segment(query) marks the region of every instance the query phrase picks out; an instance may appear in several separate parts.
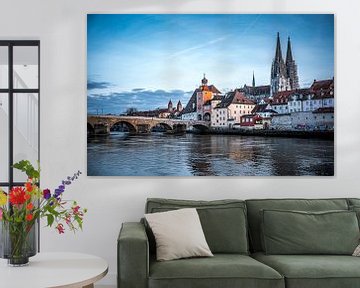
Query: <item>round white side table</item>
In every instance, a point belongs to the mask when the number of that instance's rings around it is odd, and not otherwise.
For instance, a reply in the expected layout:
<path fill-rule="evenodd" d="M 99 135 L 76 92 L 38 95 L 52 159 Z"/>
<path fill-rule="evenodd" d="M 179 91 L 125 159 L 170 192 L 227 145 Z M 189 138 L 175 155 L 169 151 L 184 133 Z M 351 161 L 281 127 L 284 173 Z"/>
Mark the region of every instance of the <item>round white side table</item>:
<path fill-rule="evenodd" d="M 30 258 L 29 265 L 21 267 L 9 267 L 5 259 L 0 259 L 0 287 L 13 288 L 84 288 L 94 288 L 93 284 L 105 276 L 108 271 L 108 265 L 106 261 L 99 257 L 85 254 L 64 252 L 64 253 L 56 252 L 58 253 L 39 253 L 35 256 Z"/>

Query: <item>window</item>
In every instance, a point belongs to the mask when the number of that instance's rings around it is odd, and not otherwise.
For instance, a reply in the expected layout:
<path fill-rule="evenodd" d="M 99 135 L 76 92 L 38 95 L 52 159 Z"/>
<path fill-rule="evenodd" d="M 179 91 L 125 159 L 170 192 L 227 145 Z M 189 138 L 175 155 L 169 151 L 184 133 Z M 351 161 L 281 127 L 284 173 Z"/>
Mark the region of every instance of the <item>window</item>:
<path fill-rule="evenodd" d="M 39 159 L 39 117 L 40 83 L 40 67 L 39 62 L 40 42 L 27 40 L 12 41 L 0 40 L 0 185 L 5 191 L 9 191 L 13 186 L 22 186 L 26 180 L 26 175 L 12 168 L 13 163 L 26 159 L 31 161 L 34 166 Z"/>

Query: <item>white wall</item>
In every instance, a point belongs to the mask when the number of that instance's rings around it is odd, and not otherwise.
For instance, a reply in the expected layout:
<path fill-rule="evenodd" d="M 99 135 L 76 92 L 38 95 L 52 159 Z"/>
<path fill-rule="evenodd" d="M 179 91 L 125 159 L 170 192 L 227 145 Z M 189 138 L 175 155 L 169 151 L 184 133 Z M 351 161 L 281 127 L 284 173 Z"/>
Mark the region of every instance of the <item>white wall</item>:
<path fill-rule="evenodd" d="M 41 157 L 43 186 L 54 187 L 65 176 L 80 168 L 84 173 L 79 181 L 70 188 L 66 195 L 77 200 L 89 209 L 85 222 L 84 232 L 74 235 L 70 233 L 60 236 L 48 229 L 42 229 L 42 241 L 41 246 L 43 251 L 76 251 L 96 254 L 105 258 L 110 264 L 109 276 L 102 283 L 115 284 L 116 274 L 116 240 L 122 221 L 136 221 L 143 215 L 145 199 L 151 197 L 185 198 L 200 199 L 278 197 L 360 197 L 358 186 L 360 155 L 360 132 L 358 114 L 360 104 L 358 67 L 360 67 L 360 37 L 356 37 L 360 23 L 360 4 L 358 0 L 316 0 L 286 0 L 281 1 L 259 0 L 127 0 L 1 0 L 0 11 L 0 39 L 41 39 Z M 203 177 L 141 177 L 86 177 L 86 13 L 106 13 L 245 13 L 321 13 L 325 12 L 336 13 L 336 123 L 336 177 L 255 177 Z"/>

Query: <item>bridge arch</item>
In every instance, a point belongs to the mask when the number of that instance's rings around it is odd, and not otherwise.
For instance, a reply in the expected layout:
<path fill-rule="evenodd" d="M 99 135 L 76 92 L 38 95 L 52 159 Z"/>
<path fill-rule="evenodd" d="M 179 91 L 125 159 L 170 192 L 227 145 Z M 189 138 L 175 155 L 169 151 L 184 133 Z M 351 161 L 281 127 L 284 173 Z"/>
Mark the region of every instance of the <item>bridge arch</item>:
<path fill-rule="evenodd" d="M 172 126 L 164 122 L 158 122 L 160 123 L 156 123 L 150 126 L 150 131 L 157 126 L 159 126 L 164 129 L 167 130 L 172 130 L 173 128 Z"/>
<path fill-rule="evenodd" d="M 110 129 L 111 129 L 116 125 L 122 125 L 122 124 L 126 126 L 128 128 L 129 132 L 137 132 L 137 130 L 136 126 L 131 123 L 131 122 L 124 120 L 118 120 L 120 121 L 116 121 L 111 124 Z"/>
<path fill-rule="evenodd" d="M 202 132 L 204 132 L 209 131 L 209 127 L 203 124 L 196 123 L 196 124 L 189 125 L 196 129 Z"/>

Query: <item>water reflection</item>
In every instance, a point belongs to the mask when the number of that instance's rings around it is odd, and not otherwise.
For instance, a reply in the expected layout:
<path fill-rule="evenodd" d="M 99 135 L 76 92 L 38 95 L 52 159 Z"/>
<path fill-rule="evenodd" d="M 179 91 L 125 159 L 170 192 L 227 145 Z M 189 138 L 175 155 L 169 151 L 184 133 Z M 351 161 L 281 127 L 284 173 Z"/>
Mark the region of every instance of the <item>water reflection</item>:
<path fill-rule="evenodd" d="M 119 132 L 113 132 L 109 137 L 88 138 L 88 176 L 211 176 L 215 175 L 222 176 L 230 176 L 315 175 L 334 175 L 334 141 L 314 139 L 280 138 L 254 137 L 244 136 L 200 135 L 188 134 L 180 136 L 166 135 L 159 133 L 153 133 L 149 135 L 136 135 L 132 136 Z"/>

